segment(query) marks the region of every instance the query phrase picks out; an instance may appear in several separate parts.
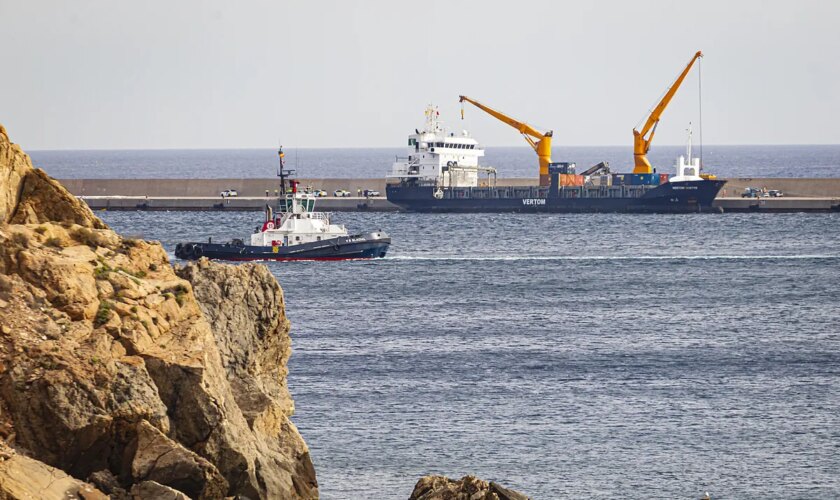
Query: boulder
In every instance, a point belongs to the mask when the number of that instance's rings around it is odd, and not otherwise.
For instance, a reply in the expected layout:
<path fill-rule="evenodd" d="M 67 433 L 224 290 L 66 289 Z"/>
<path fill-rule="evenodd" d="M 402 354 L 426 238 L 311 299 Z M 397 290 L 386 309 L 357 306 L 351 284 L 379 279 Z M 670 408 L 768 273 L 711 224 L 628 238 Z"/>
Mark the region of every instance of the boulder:
<path fill-rule="evenodd" d="M 59 183 L 47 175 L 43 170 L 33 168 L 30 158 L 18 145 L 11 143 L 5 128 L 0 124 L 0 221 L 22 224 L 32 224 L 44 222 L 71 223 L 90 228 L 107 228 L 105 224 L 95 216 L 88 206 L 75 198 Z"/>
<path fill-rule="evenodd" d="M 16 453 L 4 446 L 0 446 L 0 493 L 0 498 L 7 499 L 18 499 L 65 500 L 69 498 L 80 498 L 86 500 L 108 500 L 108 496 L 90 484 L 77 480 L 60 470 L 28 457 Z"/>
<path fill-rule="evenodd" d="M 135 439 L 129 447 L 129 454 L 133 456 L 129 464 L 131 482 L 136 485 L 145 482 L 152 482 L 160 486 L 170 487 L 196 499 L 210 499 L 224 497 L 228 489 L 228 484 L 213 464 L 170 439 L 158 429 L 147 422 L 142 420 L 137 426 Z"/>
<path fill-rule="evenodd" d="M 488 482 L 469 475 L 463 477 L 459 480 L 454 480 L 438 475 L 431 475 L 420 478 L 408 500 L 531 500 L 525 495 L 506 488 L 493 482 Z"/>
<path fill-rule="evenodd" d="M 134 485 L 131 490 L 131 497 L 135 500 L 189 500 L 191 499 L 179 491 L 153 481 L 144 481 Z"/>

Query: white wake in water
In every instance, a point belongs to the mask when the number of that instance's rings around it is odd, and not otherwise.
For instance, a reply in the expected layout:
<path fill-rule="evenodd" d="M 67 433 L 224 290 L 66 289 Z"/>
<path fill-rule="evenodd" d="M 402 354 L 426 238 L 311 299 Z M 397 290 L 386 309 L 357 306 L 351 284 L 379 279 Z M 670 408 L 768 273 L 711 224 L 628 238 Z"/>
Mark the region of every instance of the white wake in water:
<path fill-rule="evenodd" d="M 821 260 L 840 259 L 840 254 L 811 254 L 809 255 L 672 255 L 650 256 L 579 256 L 571 255 L 549 256 L 456 256 L 434 255 L 401 255 L 387 256 L 385 260 L 436 261 L 652 261 L 675 260 Z"/>

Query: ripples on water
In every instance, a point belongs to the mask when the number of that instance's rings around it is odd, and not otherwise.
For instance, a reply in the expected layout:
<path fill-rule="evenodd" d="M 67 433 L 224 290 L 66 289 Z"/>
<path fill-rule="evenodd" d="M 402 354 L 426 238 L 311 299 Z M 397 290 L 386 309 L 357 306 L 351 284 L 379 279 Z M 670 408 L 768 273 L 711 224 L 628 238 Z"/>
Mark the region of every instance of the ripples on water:
<path fill-rule="evenodd" d="M 298 409 L 294 419 L 312 450 L 323 498 L 407 498 L 419 476 L 435 472 L 457 477 L 471 472 L 542 499 L 588 497 L 619 498 L 700 498 L 705 490 L 715 498 L 840 498 L 840 241 L 837 214 L 611 215 L 431 215 L 355 213 L 334 216 L 352 229 L 384 228 L 395 239 L 388 258 L 378 261 L 269 263 L 286 293 L 294 345 L 289 382 Z M 247 234 L 256 223 L 257 213 L 101 213 L 118 232 L 160 240 L 171 254 L 177 241 L 210 237 L 218 241 Z"/>

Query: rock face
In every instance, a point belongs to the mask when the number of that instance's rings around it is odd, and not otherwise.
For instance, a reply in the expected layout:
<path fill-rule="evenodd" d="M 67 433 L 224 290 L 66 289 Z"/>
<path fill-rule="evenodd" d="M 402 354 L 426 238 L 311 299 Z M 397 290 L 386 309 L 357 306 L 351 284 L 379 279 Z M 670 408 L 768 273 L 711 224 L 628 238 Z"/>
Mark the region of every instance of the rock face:
<path fill-rule="evenodd" d="M 420 478 L 408 500 L 531 500 L 526 495 L 507 489 L 493 482 L 488 482 L 472 476 L 466 476 L 456 481 L 443 476 L 432 475 Z"/>
<path fill-rule="evenodd" d="M 250 470 L 263 471 L 257 480 L 267 491 L 286 492 L 284 497 L 299 496 L 306 497 L 316 494 L 317 482 L 308 449 L 296 428 L 289 419 L 294 413 L 294 403 L 286 386 L 287 362 L 291 353 L 288 321 L 285 315 L 283 294 L 275 279 L 264 265 L 223 266 L 211 263 L 205 259 L 176 270 L 178 275 L 191 283 L 202 312 L 209 321 L 236 404 L 254 435 L 253 448 L 243 447 L 240 451 Z M 278 457 L 288 457 L 280 470 L 273 464 Z"/>
<path fill-rule="evenodd" d="M 306 445 L 289 418 L 295 410 L 284 379 L 291 345 L 281 289 L 266 268 L 252 265 L 228 266 L 206 262 L 191 263 L 176 274 L 160 244 L 120 238 L 53 179 L 30 165 L 29 159 L 0 126 L 0 443 L 19 452 L 0 463 L 0 498 L 25 498 L 26 487 L 40 491 L 39 480 L 51 485 L 62 474 L 62 494 L 40 494 L 40 498 L 63 498 L 65 490 L 90 488 L 85 499 L 101 491 L 115 498 L 216 498 L 239 495 L 251 498 L 318 498 L 317 482 Z M 31 473 L 17 474 L 25 466 Z"/>

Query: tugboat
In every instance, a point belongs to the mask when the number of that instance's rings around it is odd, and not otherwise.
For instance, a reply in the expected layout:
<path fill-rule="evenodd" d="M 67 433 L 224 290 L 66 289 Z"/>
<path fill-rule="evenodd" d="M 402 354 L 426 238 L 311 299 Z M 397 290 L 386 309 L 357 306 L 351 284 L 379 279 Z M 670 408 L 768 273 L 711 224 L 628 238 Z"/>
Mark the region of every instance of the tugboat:
<path fill-rule="evenodd" d="M 227 243 L 197 242 L 178 243 L 175 250 L 176 257 L 187 260 L 196 260 L 202 257 L 212 259 L 234 261 L 269 260 L 277 261 L 296 260 L 339 260 L 380 258 L 385 257 L 391 238 L 383 231 L 349 235 L 344 225 L 331 224 L 329 214 L 314 211 L 316 197 L 314 193 L 300 191 L 296 180 L 288 178 L 295 172 L 283 169 L 282 146 L 278 153 L 280 157 L 280 168 L 278 172 L 284 197 L 278 204 L 276 215 L 270 206 L 266 206 L 264 221 L 250 237 L 250 244 L 246 244 L 240 239 L 235 239 Z"/>

